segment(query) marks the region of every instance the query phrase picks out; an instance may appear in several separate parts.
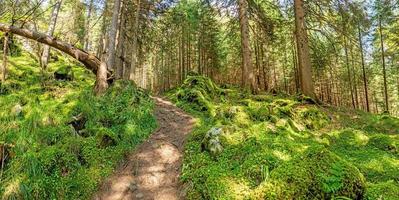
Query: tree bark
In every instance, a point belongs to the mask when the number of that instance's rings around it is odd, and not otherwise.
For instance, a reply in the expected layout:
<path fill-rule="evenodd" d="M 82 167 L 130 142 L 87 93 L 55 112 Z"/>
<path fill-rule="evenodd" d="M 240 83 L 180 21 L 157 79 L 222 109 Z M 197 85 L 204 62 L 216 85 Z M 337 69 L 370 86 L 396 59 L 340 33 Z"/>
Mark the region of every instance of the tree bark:
<path fill-rule="evenodd" d="M 115 0 L 114 3 L 113 13 L 112 17 L 112 21 L 109 33 L 109 39 L 107 55 L 107 60 L 106 58 L 107 63 L 107 67 L 109 71 L 113 71 L 115 63 L 116 51 L 116 39 L 118 28 L 118 24 L 119 15 L 121 0 Z"/>
<path fill-rule="evenodd" d="M 136 10 L 134 22 L 134 31 L 132 49 L 132 60 L 130 68 L 130 80 L 134 80 L 135 71 L 137 67 L 138 59 L 138 55 L 137 57 L 138 51 L 138 37 L 139 31 L 138 31 L 140 23 L 140 15 L 141 5 L 140 7 L 141 1 L 139 0 L 137 0 Z"/>
<path fill-rule="evenodd" d="M 50 23 L 48 28 L 47 35 L 52 36 L 53 36 L 55 29 L 55 28 L 57 21 L 58 15 L 62 2 L 62 0 L 57 0 L 56 4 L 54 6 L 50 20 Z M 43 52 L 41 58 L 41 66 L 43 70 L 46 70 L 47 68 L 48 63 L 50 54 L 50 46 L 46 45 L 44 45 Z"/>
<path fill-rule="evenodd" d="M 304 0 L 294 0 L 295 14 L 296 35 L 297 43 L 298 62 L 299 68 L 299 77 L 301 85 L 301 89 L 304 94 L 312 98 L 317 99 L 314 90 L 314 84 L 312 78 L 312 69 L 310 59 L 307 31 L 305 20 Z"/>
<path fill-rule="evenodd" d="M 4 36 L 3 47 L 3 61 L 1 69 L 1 81 L 3 84 L 6 80 L 7 72 L 7 62 L 8 46 L 9 34 L 7 31 Z"/>
<path fill-rule="evenodd" d="M 105 93 L 105 92 L 108 88 L 107 75 L 107 63 L 105 59 L 106 57 L 106 50 L 104 50 L 103 54 L 102 52 L 101 63 L 97 71 L 96 77 L 96 81 L 94 91 L 97 96 L 99 96 Z"/>
<path fill-rule="evenodd" d="M 344 47 L 345 55 L 346 65 L 348 76 L 349 89 L 350 91 L 352 105 L 355 110 L 356 108 L 355 102 L 354 98 L 352 82 L 352 75 L 351 75 L 349 59 L 348 50 L 347 40 L 345 36 L 344 37 Z"/>
<path fill-rule="evenodd" d="M 381 18 L 381 16 L 380 15 L 378 19 L 379 23 L 379 31 L 380 35 L 381 51 L 382 62 L 383 72 L 384 86 L 385 104 L 385 112 L 389 113 L 389 101 L 388 97 L 387 80 L 386 69 L 385 58 L 385 54 L 384 45 L 382 29 Z"/>
<path fill-rule="evenodd" d="M 367 80 L 365 66 L 364 54 L 363 50 L 362 37 L 360 26 L 358 26 L 359 46 L 360 47 L 361 59 L 362 66 L 363 78 L 364 90 L 365 94 L 366 108 L 367 112 L 370 112 L 369 98 L 368 91 Z"/>
<path fill-rule="evenodd" d="M 9 32 L 26 38 L 31 39 L 44 44 L 48 45 L 65 53 L 73 57 L 82 63 L 85 67 L 91 71 L 96 74 L 101 62 L 96 56 L 86 52 L 78 48 L 77 48 L 70 44 L 62 41 L 57 40 L 57 39 L 42 33 L 28 30 L 27 29 L 19 28 L 14 26 L 10 26 L 0 23 L 0 31 L 5 32 Z"/>
<path fill-rule="evenodd" d="M 91 24 L 91 18 L 93 7 L 94 0 L 90 0 L 90 2 L 88 8 L 87 17 L 85 27 L 85 34 L 84 45 L 84 49 L 85 51 L 89 51 L 90 41 L 90 31 L 89 31 Z"/>
<path fill-rule="evenodd" d="M 253 93 L 256 93 L 257 87 L 256 89 L 256 85 L 252 64 L 250 45 L 249 25 L 247 13 L 248 15 L 248 2 L 245 0 L 238 0 L 239 13 L 239 17 L 241 33 L 241 37 L 242 59 L 242 87 L 246 89 L 250 89 Z"/>

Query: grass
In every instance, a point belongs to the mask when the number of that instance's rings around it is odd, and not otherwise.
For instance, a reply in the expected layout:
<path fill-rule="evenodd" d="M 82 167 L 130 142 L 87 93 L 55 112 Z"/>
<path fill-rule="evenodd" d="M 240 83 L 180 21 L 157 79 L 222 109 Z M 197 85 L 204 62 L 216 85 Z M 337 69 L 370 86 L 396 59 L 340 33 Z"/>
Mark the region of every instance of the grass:
<path fill-rule="evenodd" d="M 399 195 L 399 118 L 383 115 L 375 115 L 367 113 L 308 104 L 294 97 L 262 95 L 245 95 L 234 89 L 223 90 L 215 86 L 205 86 L 215 90 L 201 89 L 204 85 L 211 84 L 208 78 L 192 76 L 188 79 L 190 83 L 202 82 L 200 84 L 186 84 L 168 93 L 168 97 L 197 118 L 197 126 L 186 146 L 182 179 L 188 189 L 188 199 L 374 199 L 395 200 Z M 214 127 L 223 129 L 223 133 L 218 137 L 224 150 L 216 156 L 203 146 L 204 138 L 209 130 Z M 185 94 L 190 94 L 188 98 Z"/>
<path fill-rule="evenodd" d="M 156 126 L 155 119 L 152 113 L 153 103 L 146 92 L 136 88 L 133 83 L 117 81 L 103 97 L 95 97 L 92 92 L 94 77 L 92 73 L 60 57 L 60 61 L 50 63 L 48 77 L 42 80 L 40 68 L 30 56 L 23 53 L 21 57 L 10 57 L 10 72 L 7 82 L 1 86 L 0 103 L 0 147 L 5 146 L 8 155 L 0 179 L 0 196 L 4 199 L 89 199 L 97 189 L 98 185 L 131 150 L 148 136 Z M 50 76 L 55 70 L 67 68 L 72 65 L 74 81 L 56 81 Z M 81 116 L 81 128 L 75 129 L 70 123 L 74 116 Z"/>

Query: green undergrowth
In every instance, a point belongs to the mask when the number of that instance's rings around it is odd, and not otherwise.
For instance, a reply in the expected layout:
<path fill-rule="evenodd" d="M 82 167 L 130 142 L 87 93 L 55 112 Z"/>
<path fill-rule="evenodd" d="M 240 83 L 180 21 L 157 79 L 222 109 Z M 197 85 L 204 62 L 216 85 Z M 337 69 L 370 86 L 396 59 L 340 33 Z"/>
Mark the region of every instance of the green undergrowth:
<path fill-rule="evenodd" d="M 92 92 L 94 77 L 91 72 L 61 58 L 56 62 L 52 62 L 44 79 L 39 67 L 33 59 L 24 53 L 21 57 L 10 57 L 10 72 L 7 82 L 1 86 L 3 92 L 0 95 L 0 147 L 5 147 L 7 156 L 5 160 L 0 179 L 0 196 L 4 199 L 90 199 L 92 194 L 96 191 L 99 184 L 132 149 L 149 135 L 156 125 L 152 112 L 153 108 L 153 103 L 146 92 L 139 89 L 131 82 L 117 81 L 103 97 L 95 97 Z M 73 81 L 57 80 L 51 77 L 53 72 L 59 70 L 72 69 L 73 75 Z"/>
<path fill-rule="evenodd" d="M 186 145 L 182 179 L 185 183 L 188 199 L 374 199 L 395 200 L 399 195 L 399 140 L 398 133 L 399 119 L 384 115 L 376 115 L 360 112 L 319 106 L 297 97 L 262 95 L 249 95 L 235 89 L 221 89 L 208 79 L 200 76 L 189 76 L 184 85 L 166 94 L 178 105 L 197 117 L 197 125 Z M 215 127 L 224 130 L 204 146 L 204 139 L 210 129 Z M 219 141 L 223 151 L 216 156 L 206 147 Z M 199 101 L 202 106 L 198 106 Z"/>

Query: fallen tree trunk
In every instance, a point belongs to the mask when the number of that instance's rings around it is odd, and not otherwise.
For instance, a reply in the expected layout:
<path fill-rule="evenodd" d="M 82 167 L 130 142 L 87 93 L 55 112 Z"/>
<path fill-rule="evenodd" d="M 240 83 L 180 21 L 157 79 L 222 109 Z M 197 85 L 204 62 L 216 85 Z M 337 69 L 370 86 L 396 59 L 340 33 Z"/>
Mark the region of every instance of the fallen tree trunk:
<path fill-rule="evenodd" d="M 66 53 L 82 63 L 86 68 L 90 70 L 95 74 L 96 74 L 101 62 L 96 56 L 78 48 L 77 48 L 70 44 L 62 41 L 56 40 L 58 39 L 39 32 L 33 31 L 26 29 L 8 25 L 0 23 L 0 32 L 7 32 L 11 33 L 30 39 L 37 41 L 37 42 L 45 44 Z"/>

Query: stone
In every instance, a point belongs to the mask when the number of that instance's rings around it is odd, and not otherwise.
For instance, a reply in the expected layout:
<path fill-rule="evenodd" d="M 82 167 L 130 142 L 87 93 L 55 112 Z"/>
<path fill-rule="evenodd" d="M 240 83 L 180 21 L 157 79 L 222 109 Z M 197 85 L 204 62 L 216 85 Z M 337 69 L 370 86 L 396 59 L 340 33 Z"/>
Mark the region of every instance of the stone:
<path fill-rule="evenodd" d="M 138 193 L 134 196 L 136 196 L 136 198 L 140 198 L 140 199 L 144 197 L 143 193 Z"/>
<path fill-rule="evenodd" d="M 18 117 L 22 116 L 23 112 L 23 108 L 20 104 L 16 104 L 12 109 L 11 112 L 12 116 Z"/>

